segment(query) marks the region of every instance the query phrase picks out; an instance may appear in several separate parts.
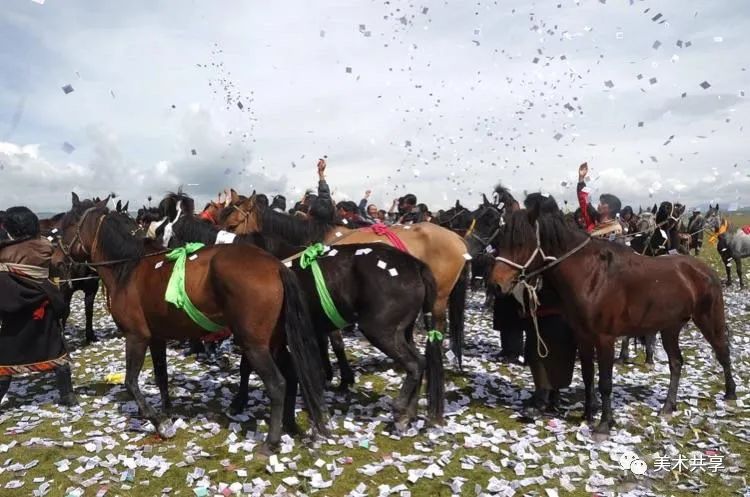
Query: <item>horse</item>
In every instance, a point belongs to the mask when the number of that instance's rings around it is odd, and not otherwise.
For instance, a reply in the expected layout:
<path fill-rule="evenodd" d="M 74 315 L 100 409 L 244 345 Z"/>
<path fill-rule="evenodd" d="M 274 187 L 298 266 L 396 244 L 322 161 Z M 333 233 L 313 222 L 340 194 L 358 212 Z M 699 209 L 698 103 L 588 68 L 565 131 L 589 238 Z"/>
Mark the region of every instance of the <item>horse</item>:
<path fill-rule="evenodd" d="M 707 212 L 706 217 L 706 227 L 713 233 L 709 239 L 716 245 L 720 256 L 724 264 L 727 277 L 726 283 L 727 287 L 732 285 L 731 271 L 731 261 L 734 261 L 736 271 L 739 281 L 740 289 L 744 288 L 742 265 L 741 260 L 750 256 L 750 234 L 746 231 L 740 228 L 735 230 L 727 218 L 722 216 L 719 207 L 718 202 L 715 206 L 711 206 Z"/>
<path fill-rule="evenodd" d="M 428 267 L 408 254 L 381 243 L 342 245 L 324 253 L 322 244 L 318 253 L 293 257 L 302 251 L 275 237 L 253 233 L 231 237 L 231 243 L 247 244 L 260 246 L 279 258 L 285 258 L 300 281 L 319 341 L 324 352 L 328 333 L 338 330 L 323 303 L 330 302 L 346 323 L 357 322 L 363 335 L 375 346 L 407 371 L 407 379 L 394 406 L 396 426 L 403 430 L 416 413 L 419 388 L 425 368 L 428 376 L 428 399 L 432 421 L 442 421 L 444 391 L 442 357 L 439 340 L 428 339 L 426 359 L 418 353 L 411 338 L 417 315 L 422 309 L 429 327 L 429 318 L 436 292 L 435 280 Z M 172 225 L 171 245 L 182 245 L 192 242 L 200 242 L 212 245 L 222 237 L 220 228 L 194 217 L 190 198 L 180 193 L 167 195 L 160 205 Z M 239 392 L 232 403 L 233 411 L 240 412 L 246 404 L 249 369 L 244 358 L 241 362 L 241 379 Z M 313 258 L 317 261 L 321 276 L 316 276 L 308 264 Z M 342 371 L 342 384 L 349 379 L 353 383 L 353 371 Z M 178 220 L 168 216 L 180 212 Z M 326 289 L 320 289 L 321 279 Z M 379 292 L 370 292 L 375 287 Z"/>
<path fill-rule="evenodd" d="M 451 349 L 460 368 L 462 363 L 464 320 L 468 274 L 466 262 L 468 258 L 466 242 L 460 236 L 442 227 L 426 222 L 409 225 L 398 225 L 387 228 L 383 225 L 376 225 L 371 228 L 352 230 L 337 225 L 316 220 L 306 220 L 264 208 L 256 203 L 256 194 L 242 200 L 232 189 L 230 203 L 222 212 L 219 221 L 228 230 L 237 234 L 256 232 L 280 236 L 295 245 L 306 246 L 319 241 L 329 245 L 382 242 L 403 245 L 409 253 L 428 265 L 437 283 L 437 294 L 432 312 L 436 330 L 446 333 L 446 309 L 449 315 Z"/>
<path fill-rule="evenodd" d="M 59 287 L 64 297 L 65 309 L 61 317 L 61 326 L 64 331 L 70 314 L 72 298 L 76 291 L 82 291 L 84 295 L 85 330 L 84 334 L 87 345 L 98 341 L 93 329 L 93 313 L 95 300 L 99 289 L 99 279 L 94 271 L 84 264 L 80 264 L 70 261 L 63 252 L 59 243 L 59 239 L 61 232 L 61 224 L 65 213 L 60 213 L 50 218 L 40 220 L 41 234 L 55 243 L 55 248 L 52 258 L 52 264 L 61 280 Z M 105 206 L 109 198 L 92 201 Z"/>
<path fill-rule="evenodd" d="M 673 203 L 669 201 L 663 201 L 660 205 L 656 213 L 655 220 L 657 224 L 657 228 L 666 232 L 668 241 L 667 248 L 668 253 L 676 253 L 687 254 L 688 252 L 686 248 L 683 244 L 680 237 L 679 229 L 681 218 L 685 210 L 685 205 L 678 203 Z"/>
<path fill-rule="evenodd" d="M 698 210 L 694 210 L 687 223 L 687 229 L 689 236 L 688 251 L 693 251 L 696 258 L 700 253 L 703 242 L 705 227 L 705 218 Z"/>
<path fill-rule="evenodd" d="M 161 251 L 147 254 L 145 241 L 138 235 L 141 230 L 135 221 L 124 213 L 113 212 L 89 202 L 82 202 L 74 195 L 71 210 L 64 216 L 62 242 L 71 258 L 94 266 L 108 291 L 108 302 L 111 314 L 126 340 L 126 388 L 137 404 L 141 414 L 152 422 L 161 437 L 169 438 L 176 434 L 170 420 L 148 403 L 139 389 L 138 378 L 148 348 L 151 352 L 155 376 L 164 409 L 170 408 L 166 362 L 166 340 L 172 339 L 200 338 L 209 326 L 214 330 L 222 325 L 228 326 L 246 358 L 263 382 L 271 402 L 271 410 L 268 434 L 261 450 L 267 454 L 279 446 L 282 428 L 295 434 L 298 429 L 293 415 L 298 381 L 314 430 L 326 434 L 323 389 L 318 346 L 296 276 L 271 255 L 256 247 L 231 245 L 205 248 L 187 257 L 188 249 L 173 252 L 164 258 Z M 177 300 L 183 309 L 166 302 L 166 293 L 175 265 L 182 266 L 185 270 L 176 272 Z"/>
<path fill-rule="evenodd" d="M 516 211 L 511 214 L 499 244 L 492 280 L 506 294 L 518 289 L 534 302 L 539 282 L 555 291 L 561 300 L 563 316 L 573 329 L 579 348 L 585 389 L 584 418 L 593 424 L 593 392 L 594 356 L 598 362 L 602 414 L 600 422 L 595 428 L 595 439 L 605 439 L 614 423 L 611 402 L 613 361 L 615 340 L 622 336 L 636 336 L 660 330 L 664 347 L 669 359 L 670 381 L 667 397 L 660 413 L 666 416 L 676 409 L 677 393 L 683 360 L 678 341 L 680 331 L 691 318 L 714 351 L 724 371 L 725 399 L 736 399 L 736 385 L 733 378 L 721 283 L 715 272 L 699 259 L 685 256 L 641 257 L 625 246 L 593 238 L 579 230 L 571 229 L 560 214 L 539 214 L 538 209 Z"/>

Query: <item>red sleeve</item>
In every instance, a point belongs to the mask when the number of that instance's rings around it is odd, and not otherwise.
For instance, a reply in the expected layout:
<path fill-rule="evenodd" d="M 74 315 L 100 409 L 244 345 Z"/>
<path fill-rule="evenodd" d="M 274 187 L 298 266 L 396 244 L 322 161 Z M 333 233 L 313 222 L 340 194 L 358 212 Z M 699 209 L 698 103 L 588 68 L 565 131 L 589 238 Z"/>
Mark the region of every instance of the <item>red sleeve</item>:
<path fill-rule="evenodd" d="M 588 206 L 589 202 L 588 198 L 588 194 L 585 190 L 585 182 L 582 181 L 578 183 L 577 190 L 577 195 L 583 219 L 586 225 L 586 229 L 589 233 L 595 228 L 595 224 L 589 215 Z"/>

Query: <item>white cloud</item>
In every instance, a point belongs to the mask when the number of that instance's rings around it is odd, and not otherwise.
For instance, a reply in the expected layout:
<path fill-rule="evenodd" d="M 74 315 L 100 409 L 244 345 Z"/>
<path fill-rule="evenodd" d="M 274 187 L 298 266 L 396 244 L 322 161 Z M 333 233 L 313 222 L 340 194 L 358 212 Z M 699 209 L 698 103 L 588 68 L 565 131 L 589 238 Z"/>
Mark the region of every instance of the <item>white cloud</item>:
<path fill-rule="evenodd" d="M 742 66 L 747 50 L 748 8 L 721 2 L 669 0 L 658 5 L 668 24 L 654 23 L 639 3 L 591 1 L 536 4 L 521 1 L 480 4 L 456 3 L 430 5 L 428 13 L 404 0 L 381 3 L 223 1 L 186 7 L 180 0 L 97 4 L 74 0 L 38 6 L 15 2 L 0 13 L 0 42 L 15 49 L 0 55 L 8 82 L 0 88 L 0 128 L 9 134 L 0 150 L 0 203 L 24 200 L 37 209 L 65 208 L 69 189 L 78 188 L 87 196 L 113 190 L 137 203 L 186 183 L 201 201 L 227 186 L 297 195 L 316 184 L 315 160 L 328 154 L 330 181 L 337 194 L 356 199 L 368 187 L 380 206 L 409 191 L 436 207 L 458 197 L 469 205 L 500 180 L 519 191 L 543 189 L 572 202 L 576 165 L 587 160 L 592 167 L 592 188 L 618 194 L 625 203 L 649 202 L 663 195 L 696 204 L 725 196 L 750 204 L 744 131 L 749 109 L 745 96 L 750 78 Z M 59 150 L 65 140 L 77 148 L 70 156 Z M 76 90 L 67 96 L 59 88 L 70 83 Z M 705 91 L 698 85 L 705 80 L 712 85 Z"/>

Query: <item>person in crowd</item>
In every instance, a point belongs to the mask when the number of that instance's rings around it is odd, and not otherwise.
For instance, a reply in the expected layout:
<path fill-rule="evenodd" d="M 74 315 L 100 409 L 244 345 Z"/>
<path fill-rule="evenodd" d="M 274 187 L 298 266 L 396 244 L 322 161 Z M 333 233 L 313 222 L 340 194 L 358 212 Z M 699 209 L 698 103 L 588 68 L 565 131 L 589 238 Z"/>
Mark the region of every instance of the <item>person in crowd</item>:
<path fill-rule="evenodd" d="M 617 217 L 621 209 L 621 202 L 615 195 L 609 194 L 601 194 L 599 204 L 596 210 L 598 214 L 597 218 L 593 218 L 590 214 L 589 192 L 586 186 L 585 179 L 588 173 L 588 163 L 582 163 L 578 172 L 579 178 L 577 189 L 577 195 L 586 231 L 596 237 L 602 237 L 614 240 L 617 236 L 622 234 L 623 229 Z"/>
<path fill-rule="evenodd" d="M 286 200 L 285 196 L 281 195 L 276 195 L 273 199 L 270 206 L 274 211 L 282 213 L 286 213 Z"/>
<path fill-rule="evenodd" d="M 634 213 L 632 207 L 628 205 L 623 208 L 620 217 L 620 221 L 623 226 L 623 231 L 626 233 L 637 233 L 637 217 Z"/>
<path fill-rule="evenodd" d="M 6 211 L 1 227 L 7 232 L 7 239 L 0 242 L 0 354 L 0 402 L 8 390 L 14 374 L 54 370 L 60 397 L 59 402 L 64 405 L 76 405 L 77 401 L 73 388 L 67 348 L 60 323 L 60 319 L 66 308 L 63 296 L 57 287 L 50 279 L 50 272 L 55 270 L 52 263 L 53 247 L 46 238 L 41 237 L 38 217 L 28 207 L 12 207 Z"/>
<path fill-rule="evenodd" d="M 368 204 L 369 198 L 371 194 L 371 190 L 367 190 L 364 195 L 364 196 L 360 201 L 358 207 L 360 214 L 364 220 L 374 223 L 378 220 L 378 214 L 379 210 L 375 204 Z"/>

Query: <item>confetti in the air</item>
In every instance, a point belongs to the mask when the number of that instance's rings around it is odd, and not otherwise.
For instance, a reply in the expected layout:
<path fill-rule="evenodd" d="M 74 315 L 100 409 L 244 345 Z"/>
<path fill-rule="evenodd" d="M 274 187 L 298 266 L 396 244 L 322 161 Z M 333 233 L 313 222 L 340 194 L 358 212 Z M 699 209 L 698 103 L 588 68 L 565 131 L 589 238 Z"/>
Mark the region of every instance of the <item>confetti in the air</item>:
<path fill-rule="evenodd" d="M 74 90 L 73 86 L 69 84 L 66 85 L 62 87 L 62 89 L 65 94 L 69 94 L 73 92 Z"/>

